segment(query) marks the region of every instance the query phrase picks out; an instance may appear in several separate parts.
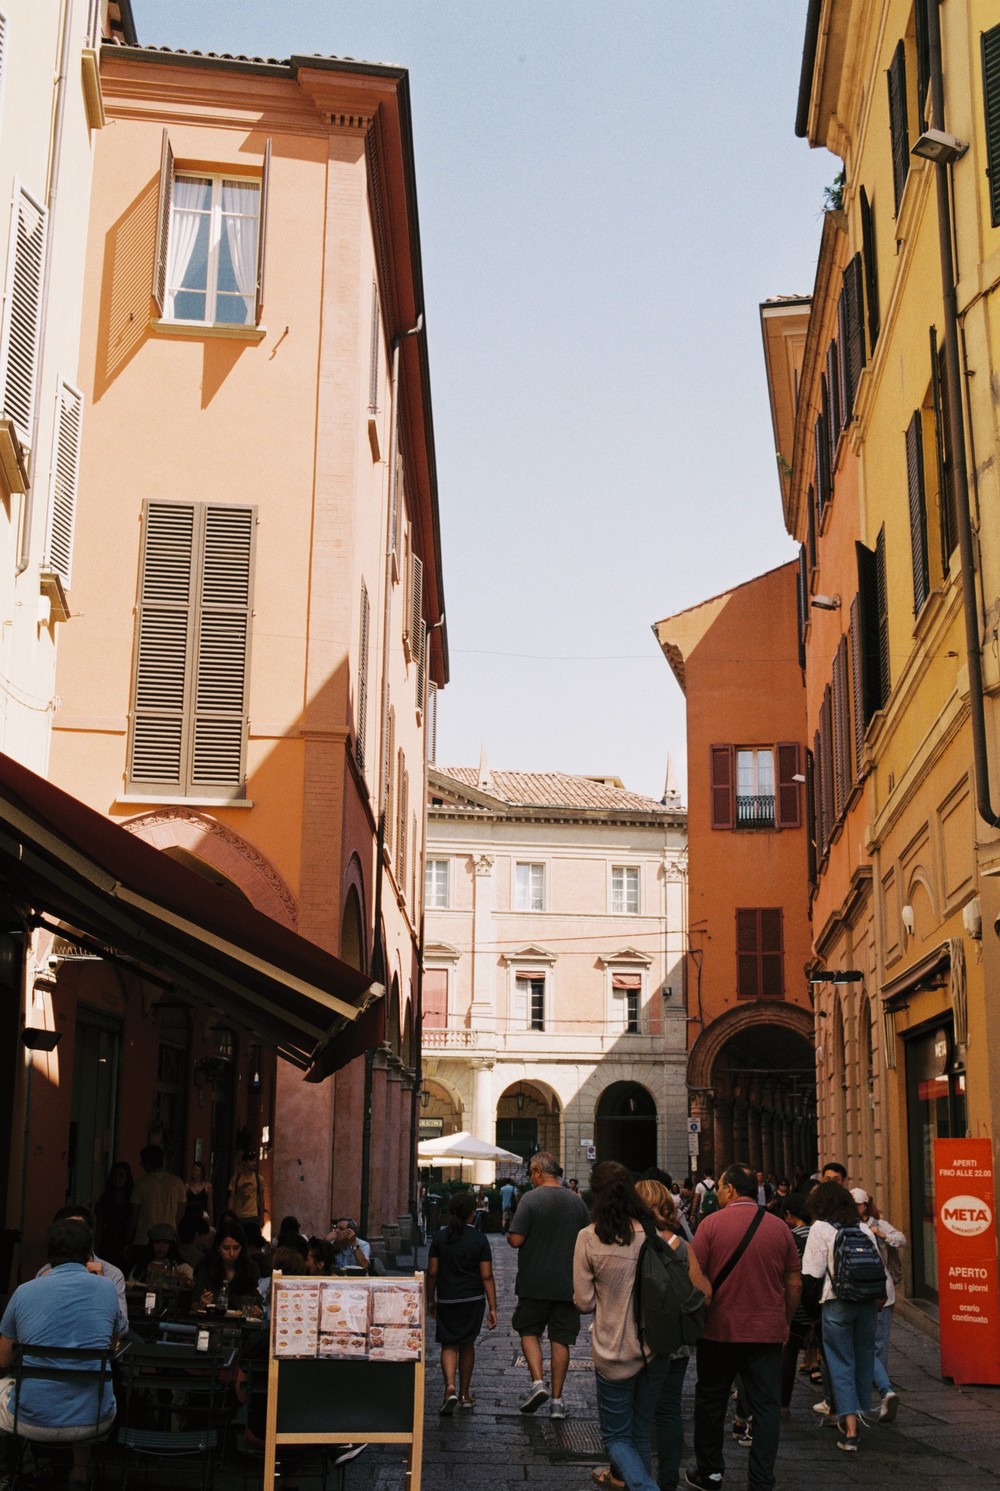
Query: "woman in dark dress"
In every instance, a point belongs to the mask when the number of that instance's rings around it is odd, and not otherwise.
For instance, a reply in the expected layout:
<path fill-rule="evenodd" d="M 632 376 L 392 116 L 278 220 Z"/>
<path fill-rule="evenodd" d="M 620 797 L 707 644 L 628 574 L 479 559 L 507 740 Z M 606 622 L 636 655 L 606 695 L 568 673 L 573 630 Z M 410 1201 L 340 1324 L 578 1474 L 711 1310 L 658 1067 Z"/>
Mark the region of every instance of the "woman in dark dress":
<path fill-rule="evenodd" d="M 448 1224 L 436 1234 L 430 1245 L 426 1282 L 428 1316 L 436 1319 L 436 1340 L 440 1344 L 444 1392 L 440 1415 L 450 1416 L 457 1406 L 471 1411 L 476 1403 L 470 1392 L 475 1359 L 475 1343 L 482 1326 L 485 1307 L 487 1327 L 492 1330 L 497 1323 L 496 1296 L 489 1239 L 469 1223 L 476 1211 L 476 1196 L 466 1190 L 450 1197 Z"/>
<path fill-rule="evenodd" d="M 249 1255 L 246 1235 L 237 1223 L 221 1225 L 205 1258 L 198 1268 L 194 1280 L 194 1301 L 204 1307 L 211 1306 L 225 1283 L 230 1307 L 236 1307 L 241 1302 L 259 1302 L 258 1280 L 259 1274 L 257 1267 Z"/>

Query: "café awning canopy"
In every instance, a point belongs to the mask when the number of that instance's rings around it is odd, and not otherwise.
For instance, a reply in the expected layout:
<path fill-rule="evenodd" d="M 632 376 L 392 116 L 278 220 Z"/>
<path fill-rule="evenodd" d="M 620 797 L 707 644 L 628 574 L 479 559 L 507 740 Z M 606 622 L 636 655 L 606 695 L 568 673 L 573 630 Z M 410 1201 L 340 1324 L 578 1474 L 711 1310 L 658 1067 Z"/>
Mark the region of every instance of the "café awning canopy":
<path fill-rule="evenodd" d="M 478 1139 L 467 1130 L 431 1140 L 421 1141 L 418 1146 L 418 1161 L 444 1163 L 451 1161 L 469 1160 L 502 1161 L 517 1164 L 523 1163 L 521 1156 L 494 1144 Z"/>
<path fill-rule="evenodd" d="M 165 999 L 174 995 L 201 1007 L 210 1006 L 319 1081 L 383 1038 L 383 990 L 366 976 L 147 843 L 5 755 L 0 755 L 0 886 L 28 924 L 49 929 L 95 953 L 133 962 L 138 972 L 163 987 Z"/>

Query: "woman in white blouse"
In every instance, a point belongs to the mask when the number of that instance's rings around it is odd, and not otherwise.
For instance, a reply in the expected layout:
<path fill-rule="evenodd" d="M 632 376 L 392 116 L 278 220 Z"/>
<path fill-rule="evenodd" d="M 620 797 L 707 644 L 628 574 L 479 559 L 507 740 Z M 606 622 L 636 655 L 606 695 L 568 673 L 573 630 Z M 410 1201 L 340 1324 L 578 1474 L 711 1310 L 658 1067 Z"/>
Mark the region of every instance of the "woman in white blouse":
<path fill-rule="evenodd" d="M 880 1421 L 891 1422 L 897 1415 L 899 1399 L 892 1386 L 888 1368 L 888 1359 L 893 1307 L 895 1300 L 895 1281 L 887 1252 L 888 1248 L 901 1249 L 907 1245 L 907 1237 L 881 1216 L 870 1195 L 861 1188 L 853 1188 L 850 1193 L 857 1206 L 860 1218 L 871 1230 L 886 1268 L 887 1296 L 885 1305 L 878 1315 L 876 1324 L 874 1382 L 881 1400 L 878 1417 Z"/>

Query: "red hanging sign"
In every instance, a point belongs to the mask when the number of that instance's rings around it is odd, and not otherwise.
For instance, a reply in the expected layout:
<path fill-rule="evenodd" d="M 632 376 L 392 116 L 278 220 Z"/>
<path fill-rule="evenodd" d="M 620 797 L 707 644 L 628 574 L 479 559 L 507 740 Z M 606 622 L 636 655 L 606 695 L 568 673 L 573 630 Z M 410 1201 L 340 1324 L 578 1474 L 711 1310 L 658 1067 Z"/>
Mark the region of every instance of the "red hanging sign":
<path fill-rule="evenodd" d="M 935 1225 L 940 1306 L 940 1345 L 942 1374 L 958 1384 L 1000 1385 L 1000 1300 L 995 1209 L 993 1146 L 990 1139 L 934 1139 L 935 1183 Z"/>

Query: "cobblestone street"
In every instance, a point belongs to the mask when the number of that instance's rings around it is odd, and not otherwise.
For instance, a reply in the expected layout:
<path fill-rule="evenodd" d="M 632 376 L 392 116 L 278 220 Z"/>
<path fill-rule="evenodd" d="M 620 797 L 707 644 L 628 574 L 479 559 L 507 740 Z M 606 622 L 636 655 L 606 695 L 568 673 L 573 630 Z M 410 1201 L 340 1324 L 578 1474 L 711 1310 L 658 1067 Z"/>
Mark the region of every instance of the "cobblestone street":
<path fill-rule="evenodd" d="M 955 1388 L 940 1382 L 936 1342 L 898 1319 L 893 1325 L 892 1375 L 903 1402 L 895 1425 L 865 1431 L 858 1456 L 838 1454 L 835 1429 L 824 1427 L 810 1409 L 821 1393 L 799 1376 L 790 1421 L 784 1422 L 778 1466 L 778 1491 L 817 1491 L 863 1485 L 929 1491 L 964 1491 L 1000 1484 L 1000 1390 L 985 1388 Z M 516 1258 L 500 1237 L 491 1237 L 498 1288 L 499 1323 L 494 1333 L 480 1337 L 473 1390 L 477 1400 L 476 1412 L 438 1418 L 441 1380 L 436 1346 L 429 1346 L 423 1474 L 423 1491 L 456 1491 L 473 1485 L 504 1491 L 529 1483 L 553 1491 L 590 1486 L 590 1468 L 607 1461 L 600 1448 L 589 1350 L 585 1330 L 573 1352 L 566 1393 L 569 1417 L 563 1424 L 549 1421 L 545 1406 L 534 1416 L 521 1416 L 517 1405 L 529 1387 L 517 1337 L 510 1330 Z M 373 1447 L 345 1470 L 345 1491 L 404 1491 L 404 1474 L 400 1452 Z M 745 1483 L 746 1450 L 727 1444 L 726 1484 L 738 1488 Z M 689 1370 L 685 1400 L 688 1453 L 695 1373 Z"/>

